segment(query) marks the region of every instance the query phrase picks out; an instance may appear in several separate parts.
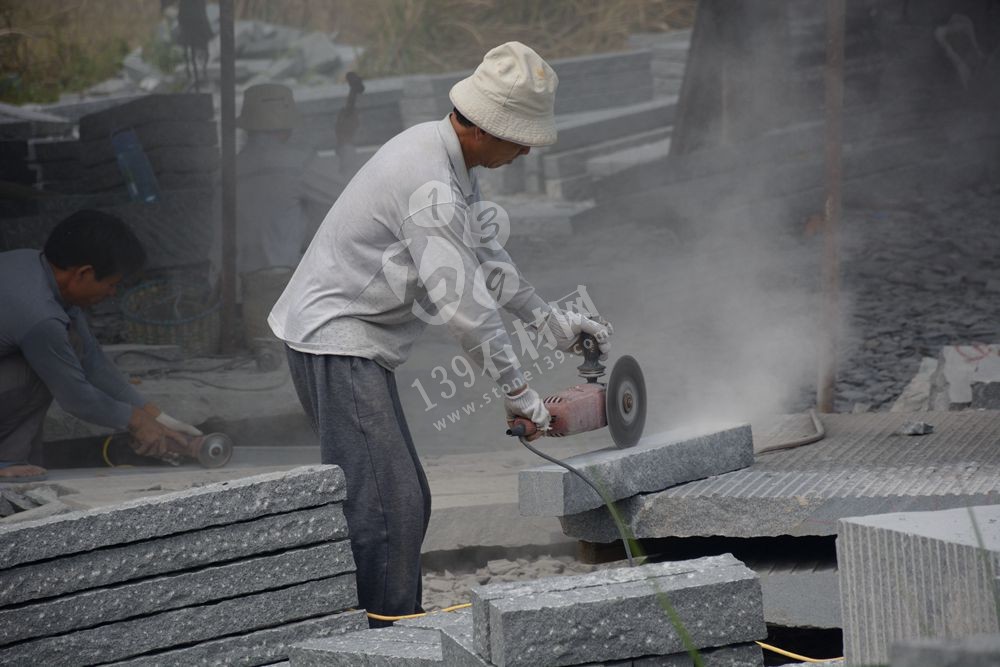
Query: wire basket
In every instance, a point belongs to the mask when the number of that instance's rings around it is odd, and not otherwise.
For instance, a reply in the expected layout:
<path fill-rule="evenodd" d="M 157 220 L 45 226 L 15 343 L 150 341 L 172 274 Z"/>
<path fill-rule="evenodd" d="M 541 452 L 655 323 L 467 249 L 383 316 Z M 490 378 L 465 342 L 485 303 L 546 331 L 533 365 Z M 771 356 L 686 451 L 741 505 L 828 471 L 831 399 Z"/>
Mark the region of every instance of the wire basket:
<path fill-rule="evenodd" d="M 215 354 L 218 350 L 221 326 L 220 302 L 207 284 L 163 279 L 145 282 L 127 291 L 120 301 L 126 327 L 125 336 L 127 341 L 132 343 L 156 345 L 178 345 L 187 353 L 199 355 Z"/>

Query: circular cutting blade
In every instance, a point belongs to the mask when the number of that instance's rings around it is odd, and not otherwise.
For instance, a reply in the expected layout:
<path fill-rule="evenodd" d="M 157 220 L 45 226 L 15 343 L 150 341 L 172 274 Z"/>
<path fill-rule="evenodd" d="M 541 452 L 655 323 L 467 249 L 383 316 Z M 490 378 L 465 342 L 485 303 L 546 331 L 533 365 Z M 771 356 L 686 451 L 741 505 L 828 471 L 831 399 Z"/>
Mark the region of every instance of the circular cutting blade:
<path fill-rule="evenodd" d="M 608 426 L 615 445 L 620 448 L 631 447 L 638 442 L 643 432 L 646 416 L 646 388 L 643 374 L 638 363 L 633 357 L 627 355 L 620 358 L 613 367 L 606 389 L 606 406 Z"/>

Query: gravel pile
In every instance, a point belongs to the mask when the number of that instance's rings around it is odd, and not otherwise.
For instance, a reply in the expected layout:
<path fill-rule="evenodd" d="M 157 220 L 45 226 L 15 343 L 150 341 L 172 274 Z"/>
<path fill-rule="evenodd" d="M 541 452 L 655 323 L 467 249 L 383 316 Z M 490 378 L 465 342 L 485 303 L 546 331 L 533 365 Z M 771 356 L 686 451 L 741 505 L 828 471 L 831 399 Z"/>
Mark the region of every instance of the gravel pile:
<path fill-rule="evenodd" d="M 844 342 L 837 392 L 837 412 L 859 409 L 887 410 L 916 372 L 922 357 L 937 357 L 943 345 L 1000 342 L 1000 256 L 996 251 L 996 240 L 1000 232 L 1000 186 L 985 186 L 897 208 L 848 212 L 845 218 L 843 284 L 850 308 L 849 333 Z"/>

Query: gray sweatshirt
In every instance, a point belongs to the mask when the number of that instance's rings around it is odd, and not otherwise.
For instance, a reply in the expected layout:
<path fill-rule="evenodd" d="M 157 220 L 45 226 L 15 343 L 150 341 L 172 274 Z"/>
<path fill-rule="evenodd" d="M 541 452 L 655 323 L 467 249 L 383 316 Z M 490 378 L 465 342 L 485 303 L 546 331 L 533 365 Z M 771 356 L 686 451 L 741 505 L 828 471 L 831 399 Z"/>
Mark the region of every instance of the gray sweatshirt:
<path fill-rule="evenodd" d="M 85 316 L 79 308 L 65 304 L 61 299 L 52 269 L 38 250 L 15 250 L 0 254 L 0 357 L 21 353 L 64 410 L 81 419 L 111 428 L 126 429 L 133 407 L 140 407 L 147 402 L 125 379 L 122 374 L 105 355 L 89 329 Z"/>
<path fill-rule="evenodd" d="M 445 324 L 471 358 L 500 383 L 512 386 L 523 379 L 509 337 L 499 313 L 497 302 L 528 325 L 550 308 L 521 275 L 497 239 L 490 240 L 489 218 L 472 206 L 481 199 L 475 178 L 466 167 L 460 145 L 449 119 L 415 125 L 387 142 L 359 171 L 329 211 L 268 320 L 273 332 L 292 348 L 307 353 L 357 356 L 371 359 L 391 371 L 406 360 L 413 342 L 428 323 Z"/>

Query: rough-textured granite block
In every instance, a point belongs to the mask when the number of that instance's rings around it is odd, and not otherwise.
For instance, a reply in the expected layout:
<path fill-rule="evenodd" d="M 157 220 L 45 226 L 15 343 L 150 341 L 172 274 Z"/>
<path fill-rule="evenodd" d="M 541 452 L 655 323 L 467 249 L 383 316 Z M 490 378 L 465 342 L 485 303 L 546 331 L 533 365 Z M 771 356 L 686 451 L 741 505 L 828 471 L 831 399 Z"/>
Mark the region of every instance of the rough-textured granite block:
<path fill-rule="evenodd" d="M 159 121 L 132 128 L 145 152 L 165 147 L 192 147 L 217 145 L 217 127 L 213 121 Z M 115 160 L 114 148 L 109 138 L 80 142 L 80 160 L 86 167 Z"/>
<path fill-rule="evenodd" d="M 131 501 L 112 506 L 76 512 L 8 527 L 0 527 L 0 569 L 59 556 L 224 524 L 340 501 L 344 498 L 346 489 L 343 472 L 337 466 L 305 466 L 288 471 L 269 473 Z"/>
<path fill-rule="evenodd" d="M 894 645 L 891 651 L 891 667 L 995 667 L 1000 664 L 1000 634 L 966 637 L 957 639 L 911 640 Z"/>
<path fill-rule="evenodd" d="M 602 571 L 585 575 L 542 579 L 535 582 L 491 585 L 473 589 L 474 644 L 478 653 L 500 667 L 516 667 L 542 664 L 558 666 L 680 652 L 685 649 L 662 604 L 670 603 L 699 649 L 752 641 L 766 636 L 760 585 L 755 573 L 729 554 L 692 560 Z"/>
<path fill-rule="evenodd" d="M 995 582 L 1000 570 L 1000 505 L 928 512 L 910 512 L 841 519 L 837 547 L 843 620 L 845 658 L 849 664 L 875 664 L 888 662 L 891 646 L 896 642 L 918 638 L 959 637 L 1000 632 Z"/>
<path fill-rule="evenodd" d="M 239 634 L 345 610 L 357 604 L 355 575 L 348 574 L 275 590 L 217 602 L 179 609 L 50 637 L 26 641 L 0 649 L 0 664 L 57 666 L 104 663 L 171 648 Z"/>
<path fill-rule="evenodd" d="M 290 663 L 295 667 L 421 667 L 441 664 L 441 632 L 436 629 L 412 627 L 391 627 L 353 633 L 338 637 L 311 641 L 293 645 L 289 651 Z"/>
<path fill-rule="evenodd" d="M 195 531 L 33 563 L 0 571 L 0 599 L 6 605 L 55 596 L 185 569 L 322 542 L 340 540 L 348 536 L 346 520 L 338 503 L 253 520 Z"/>
<path fill-rule="evenodd" d="M 464 611 L 446 615 L 453 617 L 435 625 L 441 630 L 441 643 L 442 659 L 444 667 L 492 667 L 490 663 L 476 653 L 473 640 L 472 618 L 470 612 Z M 748 643 L 698 651 L 705 667 L 754 667 L 763 665 L 763 656 L 760 647 L 752 643 Z M 694 664 L 686 652 L 668 655 L 647 657 L 602 663 L 589 663 L 583 667 L 681 667 L 690 667 Z"/>
<path fill-rule="evenodd" d="M 604 489 L 612 499 L 617 500 L 643 493 L 655 492 L 689 481 L 705 478 L 750 466 L 754 460 L 752 432 L 749 424 L 710 433 L 672 432 L 644 437 L 638 445 L 627 449 L 609 448 L 572 457 L 565 461 Z M 597 493 L 576 476 L 559 466 L 550 464 L 521 471 L 519 475 L 519 509 L 524 516 L 565 516 L 604 506 Z"/>
<path fill-rule="evenodd" d="M 239 635 L 224 637 L 181 648 L 146 655 L 115 663 L 111 667 L 176 667 L 180 665 L 187 667 L 229 665 L 288 665 L 288 662 L 280 663 L 273 662 L 287 658 L 289 646 L 295 643 L 315 639 L 319 639 L 362 630 L 368 627 L 367 617 L 363 611 L 351 611 L 334 615 L 323 616 Z"/>
<path fill-rule="evenodd" d="M 85 141 L 93 139 L 105 139 L 115 131 L 124 127 L 130 127 L 156 121 L 211 120 L 214 113 L 211 94 L 185 93 L 187 94 L 156 94 L 145 96 L 105 110 L 82 116 L 79 122 L 80 137 Z"/>
<path fill-rule="evenodd" d="M 915 439 L 898 434 L 902 424 L 913 417 L 903 413 L 833 414 L 821 416 L 827 437 L 809 446 L 761 454 L 749 468 L 675 486 L 662 491 L 634 496 L 616 503 L 623 518 L 636 538 L 707 536 L 750 537 L 777 536 L 836 535 L 838 519 L 895 512 L 935 510 L 1000 503 L 1000 411 L 923 412 L 920 419 L 935 425 L 934 433 Z M 619 539 L 617 530 L 604 507 L 560 518 L 564 532 L 575 538 L 595 542 L 610 542 Z M 787 434 L 793 438 L 813 433 L 807 416 L 804 423 Z"/>
<path fill-rule="evenodd" d="M 350 572 L 355 570 L 350 542 L 345 540 L 212 566 L 107 588 L 102 588 L 0 611 L 0 644 L 53 635 L 135 617 L 273 589 Z"/>

